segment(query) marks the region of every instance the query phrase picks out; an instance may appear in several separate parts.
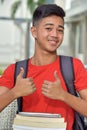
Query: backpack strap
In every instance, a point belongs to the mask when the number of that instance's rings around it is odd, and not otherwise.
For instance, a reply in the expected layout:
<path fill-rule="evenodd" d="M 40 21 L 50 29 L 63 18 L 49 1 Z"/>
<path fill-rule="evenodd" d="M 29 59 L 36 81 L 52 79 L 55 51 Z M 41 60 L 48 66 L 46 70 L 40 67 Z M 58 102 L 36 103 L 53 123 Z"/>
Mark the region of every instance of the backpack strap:
<path fill-rule="evenodd" d="M 74 79 L 74 73 L 73 62 L 73 58 L 72 57 L 64 56 L 60 56 L 60 69 L 63 76 L 63 78 L 67 87 L 68 90 L 71 94 L 76 95 L 77 95 L 75 89 L 74 85 L 74 81 L 75 77 Z"/>
<path fill-rule="evenodd" d="M 61 72 L 63 76 L 64 80 L 68 90 L 68 92 L 76 96 L 78 96 L 77 92 L 75 91 L 74 80 L 74 71 L 73 62 L 73 58 L 72 57 L 64 56 L 60 56 L 60 66 Z M 84 120 L 84 116 L 81 115 L 75 111 L 75 122 L 74 120 L 73 130 L 86 130 L 87 128 L 85 125 Z"/>
<path fill-rule="evenodd" d="M 16 62 L 15 67 L 14 81 L 14 85 L 16 83 L 16 79 L 18 75 L 20 72 L 20 67 L 23 67 L 24 68 L 24 72 L 23 77 L 24 79 L 27 75 L 28 63 L 28 59 L 27 59 L 25 60 L 24 60 Z M 22 97 L 21 97 L 17 99 L 18 106 L 18 110 L 17 113 L 22 111 Z"/>

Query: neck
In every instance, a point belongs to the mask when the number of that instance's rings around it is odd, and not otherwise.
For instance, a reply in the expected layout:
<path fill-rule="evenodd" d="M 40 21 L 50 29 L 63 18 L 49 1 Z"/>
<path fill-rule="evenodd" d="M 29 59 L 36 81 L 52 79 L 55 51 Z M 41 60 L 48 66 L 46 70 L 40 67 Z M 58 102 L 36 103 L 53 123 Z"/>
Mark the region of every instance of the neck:
<path fill-rule="evenodd" d="M 39 54 L 38 53 L 36 54 L 32 57 L 31 63 L 32 61 L 32 64 L 39 66 L 49 64 L 55 61 L 57 57 L 57 55 L 55 54 L 43 54 L 45 55 Z"/>
<path fill-rule="evenodd" d="M 56 60 L 57 56 L 56 50 L 52 52 L 51 52 L 48 50 L 40 48 L 42 47 L 37 44 L 39 43 L 36 43 L 35 46 L 34 56 L 32 57 L 31 62 L 33 64 L 38 66 L 50 64 L 54 62 Z"/>

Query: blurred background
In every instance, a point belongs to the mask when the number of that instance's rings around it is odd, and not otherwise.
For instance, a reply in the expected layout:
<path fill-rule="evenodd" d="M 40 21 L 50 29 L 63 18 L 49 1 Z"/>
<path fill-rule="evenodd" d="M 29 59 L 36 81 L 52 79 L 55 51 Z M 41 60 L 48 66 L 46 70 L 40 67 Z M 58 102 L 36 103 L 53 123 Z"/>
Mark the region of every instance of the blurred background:
<path fill-rule="evenodd" d="M 65 22 L 65 33 L 63 42 L 60 48 L 58 48 L 58 54 L 65 55 L 73 56 L 78 58 L 81 59 L 81 60 L 86 67 L 87 65 L 87 0 L 0 0 L 0 75 L 4 69 L 10 64 L 15 62 L 16 61 L 24 59 L 32 56 L 34 51 L 34 40 L 31 35 L 30 30 L 32 18 L 32 15 L 34 10 L 37 6 L 42 4 L 44 3 L 48 4 L 49 3 L 55 3 L 59 5 L 64 9 L 66 13 Z"/>

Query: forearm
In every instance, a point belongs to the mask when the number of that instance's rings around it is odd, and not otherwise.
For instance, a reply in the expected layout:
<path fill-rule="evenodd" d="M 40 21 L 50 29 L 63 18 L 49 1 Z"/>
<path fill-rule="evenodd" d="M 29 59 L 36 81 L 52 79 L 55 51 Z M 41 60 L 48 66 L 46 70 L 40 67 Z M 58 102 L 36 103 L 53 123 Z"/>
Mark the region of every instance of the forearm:
<path fill-rule="evenodd" d="M 10 90 L 7 92 L 1 95 L 0 96 L 0 111 L 1 111 L 14 100 L 17 98 L 17 94 L 16 96 L 15 91 L 13 88 L 12 90 Z"/>
<path fill-rule="evenodd" d="M 86 110 L 87 106 L 87 101 L 75 96 L 70 94 L 71 93 L 64 92 L 62 100 L 63 101 L 68 105 L 74 109 L 76 111 L 81 114 L 85 116 L 87 116 L 87 108 Z"/>

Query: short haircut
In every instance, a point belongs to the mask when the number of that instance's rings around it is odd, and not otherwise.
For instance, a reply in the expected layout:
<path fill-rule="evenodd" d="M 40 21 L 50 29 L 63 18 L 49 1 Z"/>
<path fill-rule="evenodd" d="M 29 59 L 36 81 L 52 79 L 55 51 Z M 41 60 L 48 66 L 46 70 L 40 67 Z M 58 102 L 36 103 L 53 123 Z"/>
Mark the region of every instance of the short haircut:
<path fill-rule="evenodd" d="M 53 15 L 55 15 L 61 17 L 64 21 L 65 14 L 64 10 L 59 6 L 55 4 L 44 4 L 42 5 L 37 7 L 33 14 L 33 22 L 32 20 L 33 26 L 37 24 L 37 22 L 41 20 L 43 18 Z"/>

